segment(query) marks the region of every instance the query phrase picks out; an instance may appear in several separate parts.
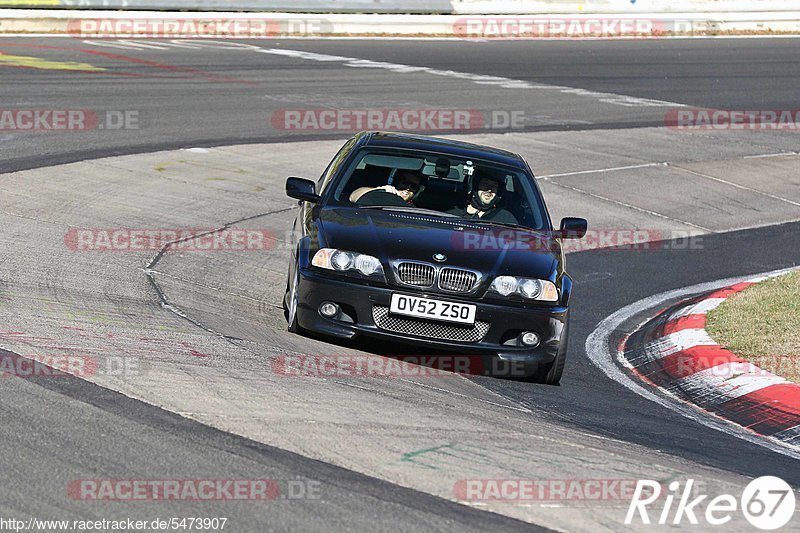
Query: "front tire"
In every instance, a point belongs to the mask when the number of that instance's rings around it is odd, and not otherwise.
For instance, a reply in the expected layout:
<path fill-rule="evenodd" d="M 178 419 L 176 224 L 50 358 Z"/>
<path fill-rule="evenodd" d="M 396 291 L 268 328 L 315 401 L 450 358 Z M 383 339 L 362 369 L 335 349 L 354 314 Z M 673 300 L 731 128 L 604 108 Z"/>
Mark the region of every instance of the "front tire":
<path fill-rule="evenodd" d="M 303 328 L 299 324 L 297 318 L 297 314 L 299 294 L 299 268 L 295 268 L 294 276 L 287 283 L 287 291 L 284 300 L 284 313 L 288 326 L 287 328 L 289 332 L 299 334 L 303 332 Z"/>
<path fill-rule="evenodd" d="M 557 355 L 553 362 L 548 365 L 540 366 L 531 377 L 531 381 L 547 385 L 558 386 L 562 377 L 567 355 L 568 347 L 569 322 L 567 320 L 562 336 Z"/>

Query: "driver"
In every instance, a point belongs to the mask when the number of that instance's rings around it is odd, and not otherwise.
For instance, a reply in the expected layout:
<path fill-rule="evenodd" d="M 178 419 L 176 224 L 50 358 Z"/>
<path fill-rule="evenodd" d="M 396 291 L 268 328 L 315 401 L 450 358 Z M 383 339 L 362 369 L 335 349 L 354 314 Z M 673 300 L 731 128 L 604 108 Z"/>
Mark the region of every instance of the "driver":
<path fill-rule="evenodd" d="M 377 187 L 361 187 L 352 192 L 349 198 L 351 202 L 361 205 L 384 205 L 413 206 L 413 201 L 421 191 L 423 187 L 424 176 L 419 172 L 411 170 L 402 169 L 396 171 L 393 180 L 393 185 L 385 185 Z M 396 195 L 397 199 L 393 200 L 387 194 Z"/>
<path fill-rule="evenodd" d="M 501 223 L 518 224 L 517 220 L 511 212 L 504 208 L 498 207 L 498 203 L 502 200 L 505 189 L 505 181 L 488 175 L 485 175 L 474 181 L 475 185 L 470 192 L 468 204 L 462 208 L 455 208 L 447 212 L 466 218 L 479 218 Z"/>

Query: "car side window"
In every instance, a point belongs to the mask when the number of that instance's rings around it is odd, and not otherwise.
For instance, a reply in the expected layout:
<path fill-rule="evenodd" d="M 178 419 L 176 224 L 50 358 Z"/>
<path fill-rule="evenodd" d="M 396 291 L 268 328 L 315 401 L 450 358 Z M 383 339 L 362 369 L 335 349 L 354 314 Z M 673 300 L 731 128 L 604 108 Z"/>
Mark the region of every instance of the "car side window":
<path fill-rule="evenodd" d="M 316 192 L 321 195 L 330 183 L 332 178 L 337 172 L 343 162 L 349 154 L 351 149 L 355 142 L 355 138 L 352 138 L 345 143 L 331 162 L 328 167 L 317 182 Z"/>

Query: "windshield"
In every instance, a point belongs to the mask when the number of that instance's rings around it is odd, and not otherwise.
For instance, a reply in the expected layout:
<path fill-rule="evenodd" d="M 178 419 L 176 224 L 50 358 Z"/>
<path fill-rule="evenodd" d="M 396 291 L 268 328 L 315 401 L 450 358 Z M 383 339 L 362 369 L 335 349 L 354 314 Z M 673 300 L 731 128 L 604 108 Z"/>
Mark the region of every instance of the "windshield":
<path fill-rule="evenodd" d="M 343 176 L 337 182 L 331 203 L 361 208 L 418 210 L 422 213 L 437 216 L 456 217 L 489 223 L 518 226 L 539 230 L 547 228 L 547 219 L 538 191 L 532 182 L 532 178 L 522 171 L 482 160 L 468 159 L 433 153 L 415 152 L 411 153 L 380 150 L 363 149 L 357 155 Z"/>

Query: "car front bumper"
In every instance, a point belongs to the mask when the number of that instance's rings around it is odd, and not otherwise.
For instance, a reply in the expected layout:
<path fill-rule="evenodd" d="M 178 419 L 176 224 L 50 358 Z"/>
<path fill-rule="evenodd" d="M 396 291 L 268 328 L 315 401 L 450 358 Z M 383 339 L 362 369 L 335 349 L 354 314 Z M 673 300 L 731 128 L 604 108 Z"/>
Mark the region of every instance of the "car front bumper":
<path fill-rule="evenodd" d="M 362 282 L 330 277 L 310 268 L 300 270 L 297 317 L 300 326 L 313 332 L 348 339 L 365 336 L 464 354 L 484 355 L 534 366 L 551 363 L 557 355 L 566 334 L 567 306 L 549 305 L 519 307 L 454 295 L 367 285 Z M 473 304 L 477 305 L 476 325 L 472 328 L 410 317 L 390 315 L 388 311 L 391 296 L 394 292 L 446 301 Z M 539 335 L 542 342 L 535 348 L 506 344 L 524 331 L 532 331 Z M 324 301 L 338 304 L 344 312 L 340 319 L 326 318 L 320 314 L 319 307 Z"/>

